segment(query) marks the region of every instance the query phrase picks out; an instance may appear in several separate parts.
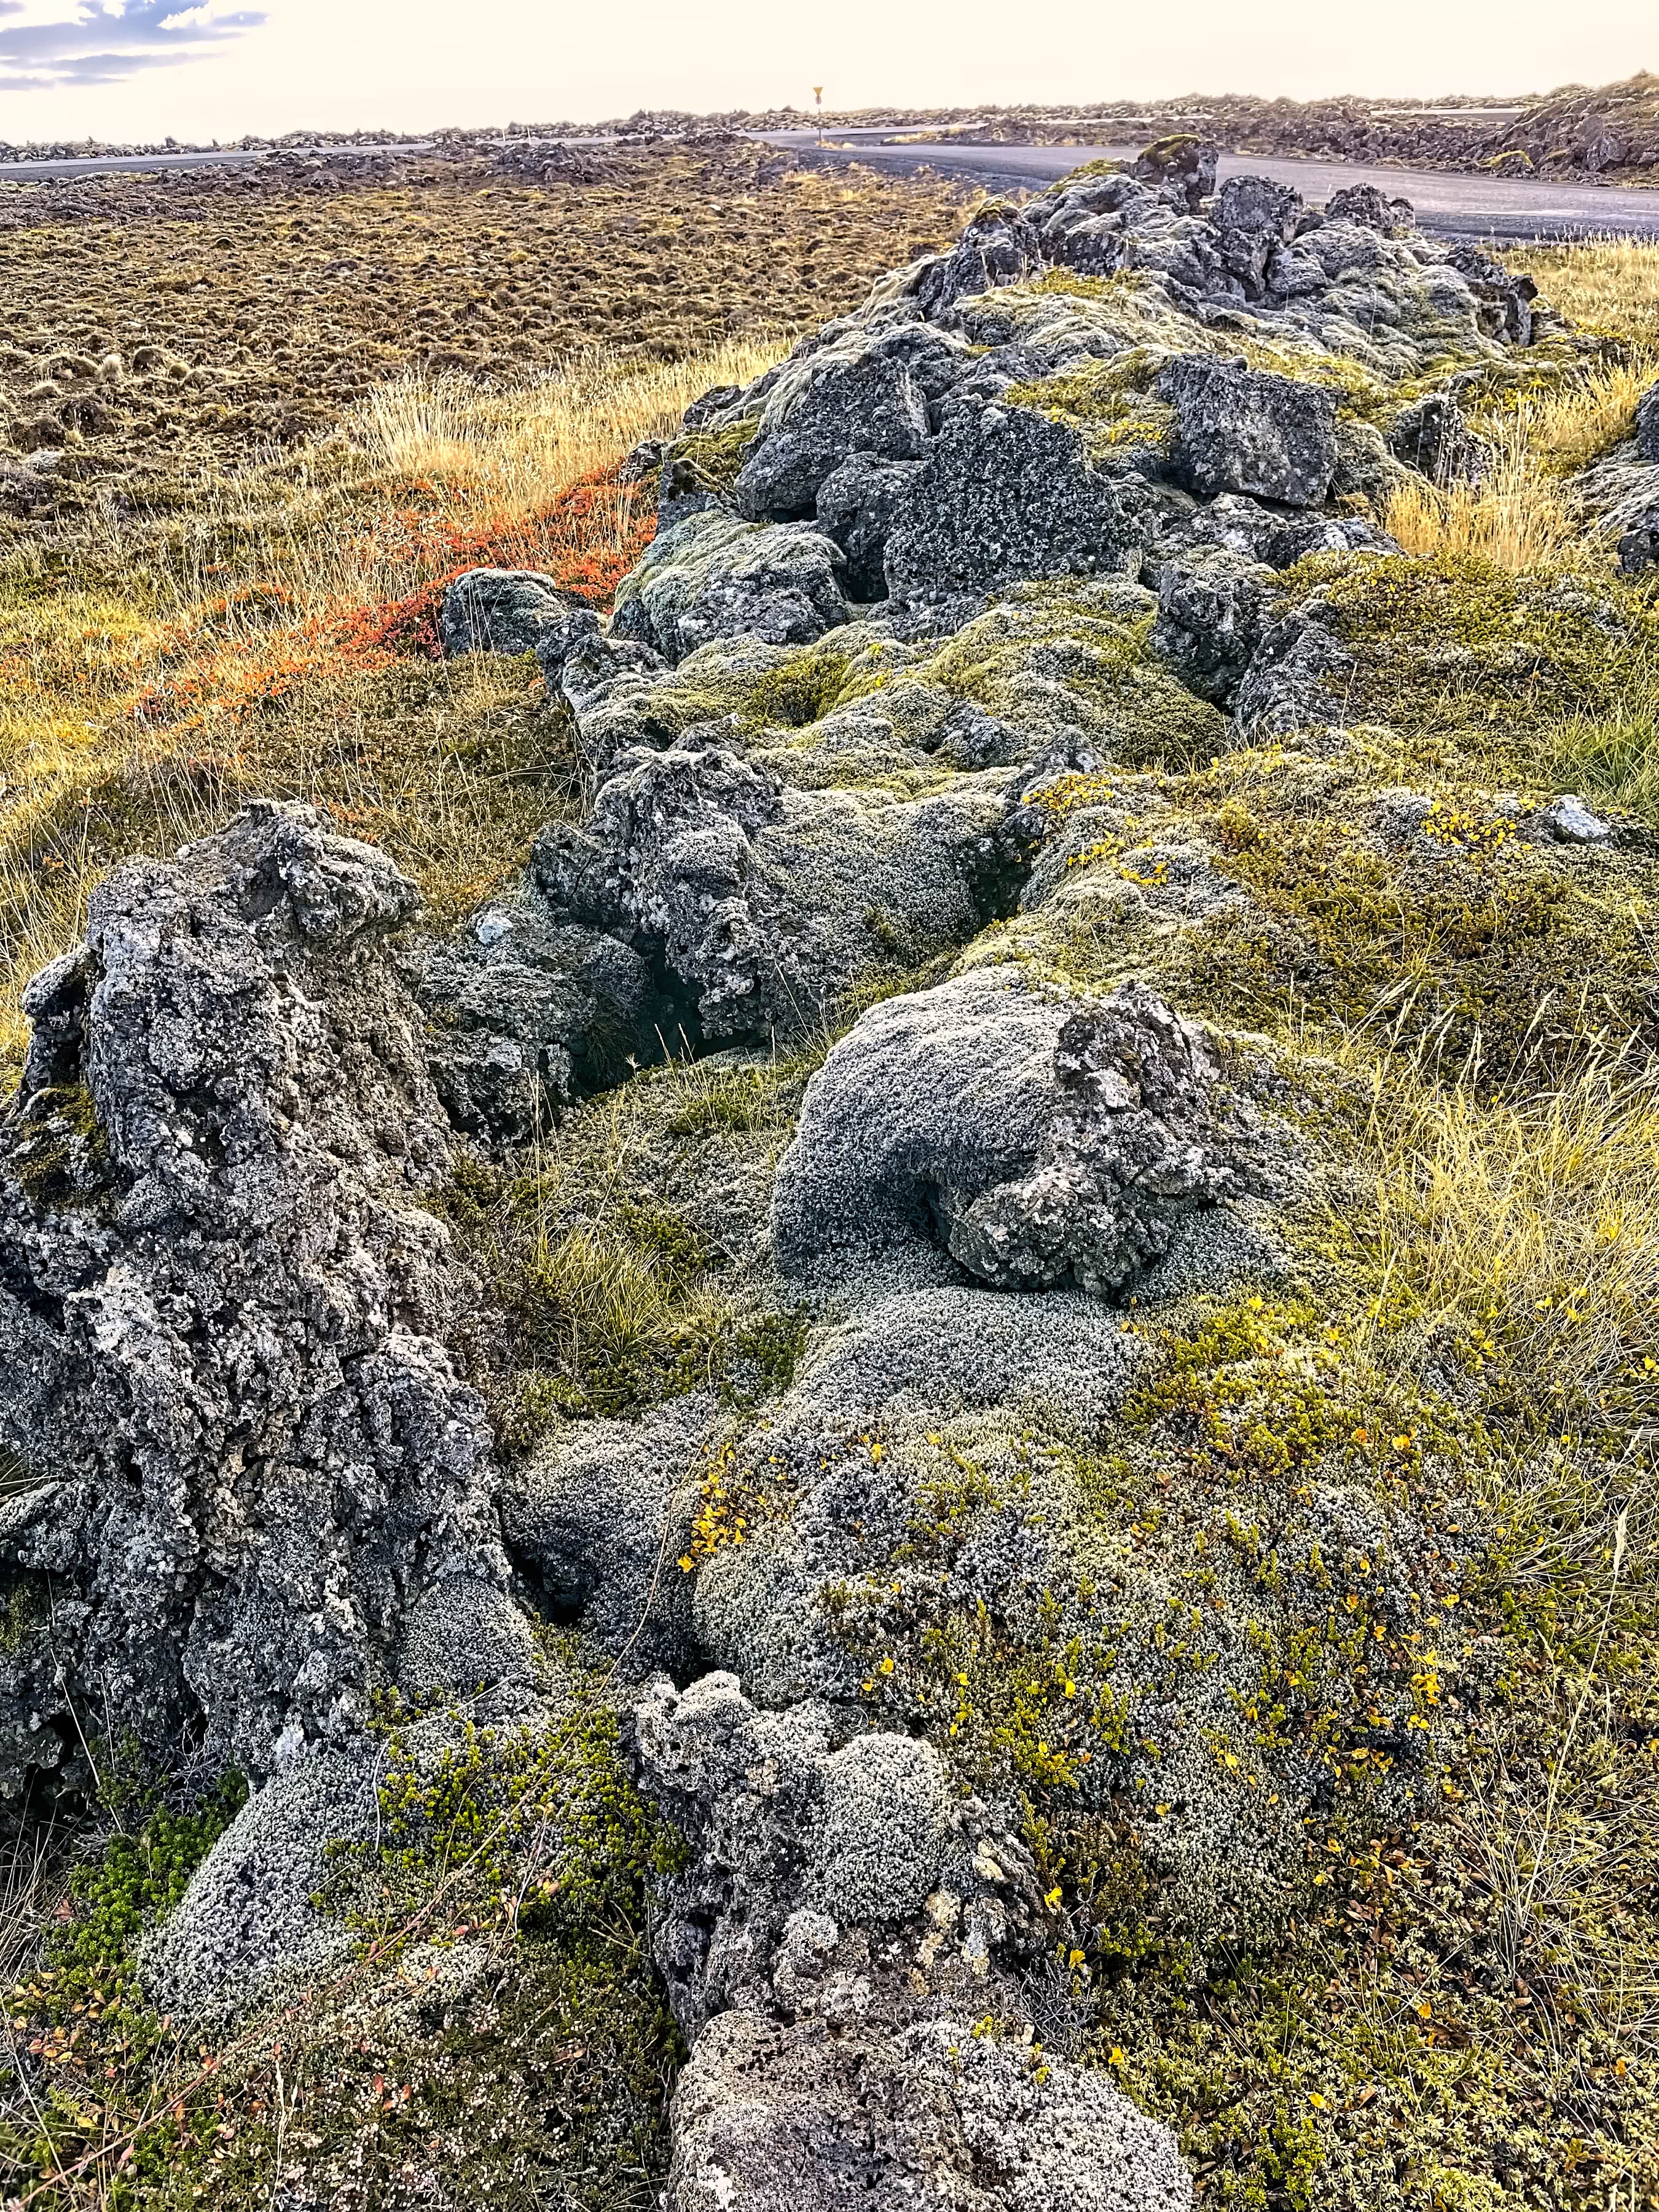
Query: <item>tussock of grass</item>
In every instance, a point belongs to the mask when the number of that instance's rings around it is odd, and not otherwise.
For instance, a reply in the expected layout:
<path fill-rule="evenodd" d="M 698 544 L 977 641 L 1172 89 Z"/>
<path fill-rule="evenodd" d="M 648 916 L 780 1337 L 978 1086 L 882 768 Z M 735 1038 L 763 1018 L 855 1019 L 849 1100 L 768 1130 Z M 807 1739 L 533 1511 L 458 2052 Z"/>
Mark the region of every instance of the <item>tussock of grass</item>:
<path fill-rule="evenodd" d="M 1470 1081 L 1441 1088 L 1398 1068 L 1376 1072 L 1370 1139 L 1378 1155 L 1373 1223 L 1382 1277 L 1407 1289 L 1428 1332 L 1449 1331 L 1478 1370 L 1498 1361 L 1540 1402 L 1571 1403 L 1574 1426 L 1591 1412 L 1611 1426 L 1628 1421 L 1633 1401 L 1659 1397 L 1659 1376 L 1644 1366 L 1659 1297 L 1659 1081 L 1619 1061 L 1591 1059 L 1576 1076 L 1531 1097 L 1486 1101 Z"/>
<path fill-rule="evenodd" d="M 638 442 L 677 430 L 686 407 L 714 385 L 746 385 L 779 358 L 788 344 L 787 337 L 761 334 L 674 361 L 637 362 L 604 349 L 584 354 L 549 375 L 507 393 L 491 392 L 456 374 L 410 374 L 378 387 L 364 402 L 349 425 L 353 440 L 377 465 L 397 477 L 432 479 L 449 493 L 486 498 L 505 513 L 533 513 L 572 483 L 607 467 Z"/>
<path fill-rule="evenodd" d="M 1419 556 L 1475 556 L 1516 574 L 1553 565 L 1604 571 L 1613 565 L 1609 547 L 1586 535 L 1586 521 L 1567 479 L 1632 434 L 1636 402 L 1659 374 L 1659 353 L 1642 349 L 1622 359 L 1594 363 L 1549 386 L 1527 391 L 1475 416 L 1475 427 L 1492 449 L 1493 463 L 1480 484 L 1456 483 L 1440 488 L 1415 477 L 1394 493 L 1384 524 L 1408 553 Z"/>
<path fill-rule="evenodd" d="M 1553 306 L 1577 325 L 1659 349 L 1659 240 L 1609 233 L 1582 242 L 1530 247 L 1522 258 Z"/>
<path fill-rule="evenodd" d="M 1385 514 L 1384 526 L 1408 554 L 1421 557 L 1474 557 L 1518 575 L 1568 558 L 1577 544 L 1580 530 L 1558 482 L 1542 471 L 1520 436 L 1512 433 L 1496 445 L 1495 466 L 1479 485 L 1460 482 L 1441 488 L 1415 475 L 1393 493 Z"/>
<path fill-rule="evenodd" d="M 1521 432 L 1531 453 L 1564 474 L 1583 467 L 1633 434 L 1636 404 L 1659 374 L 1659 350 L 1643 348 L 1623 358 L 1601 362 L 1563 381 L 1559 386 L 1534 392 L 1518 403 L 1516 411 Z"/>

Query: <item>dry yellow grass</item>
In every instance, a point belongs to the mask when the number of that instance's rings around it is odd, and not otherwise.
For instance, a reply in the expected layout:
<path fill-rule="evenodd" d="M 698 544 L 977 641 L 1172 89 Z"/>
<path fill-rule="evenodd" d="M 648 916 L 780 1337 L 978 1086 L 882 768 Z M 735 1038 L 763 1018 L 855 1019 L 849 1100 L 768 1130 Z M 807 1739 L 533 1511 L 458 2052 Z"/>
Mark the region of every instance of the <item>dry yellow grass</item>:
<path fill-rule="evenodd" d="M 1596 363 L 1573 374 L 1556 388 L 1531 394 L 1514 410 L 1518 430 L 1529 453 L 1547 466 L 1565 473 L 1585 467 L 1633 433 L 1636 404 L 1659 374 L 1659 350 L 1641 346 L 1622 359 Z"/>
<path fill-rule="evenodd" d="M 462 549 L 480 532 L 524 546 L 538 566 L 544 518 L 573 488 L 615 466 L 635 443 L 672 428 L 689 403 L 714 384 L 747 381 L 787 349 L 781 337 L 736 340 L 665 363 L 589 351 L 513 392 L 491 392 L 454 376 L 396 380 L 348 418 L 344 437 L 204 486 L 194 512 L 170 525 L 125 522 L 106 511 L 75 555 L 82 581 L 36 589 L 28 555 L 15 556 L 0 589 L 0 1065 L 14 1060 L 23 1039 L 16 995 L 26 977 L 81 933 L 88 890 L 112 860 L 137 848 L 166 848 L 206 833 L 254 792 L 307 798 L 391 850 L 441 915 L 465 908 L 517 862 L 527 836 L 559 802 L 569 768 L 513 665 L 478 658 L 449 667 L 340 647 L 360 616 L 379 618 L 470 557 Z M 580 551 L 601 569 L 627 565 L 638 553 L 640 509 L 626 493 L 597 499 L 580 514 Z"/>
<path fill-rule="evenodd" d="M 1440 1089 L 1396 1066 L 1375 1069 L 1370 1135 L 1379 1162 L 1375 1187 L 1375 1231 L 1387 1276 L 1408 1291 L 1429 1331 L 1449 1330 L 1473 1360 L 1504 1359 L 1521 1370 L 1546 1401 L 1569 1380 L 1577 1399 L 1607 1412 L 1659 1390 L 1659 1373 L 1646 1366 L 1659 1300 L 1659 1081 L 1615 1058 L 1591 1060 L 1571 1083 L 1522 1101 L 1484 1101 L 1473 1081 Z"/>
<path fill-rule="evenodd" d="M 1478 486 L 1459 482 L 1442 488 L 1415 478 L 1393 495 L 1385 526 L 1408 553 L 1419 556 L 1475 555 L 1518 574 L 1551 564 L 1607 568 L 1613 558 L 1607 544 L 1587 536 L 1585 519 L 1566 480 L 1632 434 L 1637 401 L 1659 374 L 1659 353 L 1639 346 L 1620 359 L 1589 363 L 1550 386 L 1476 415 L 1474 426 L 1493 450 L 1494 464 Z"/>
<path fill-rule="evenodd" d="M 1581 532 L 1559 483 L 1532 453 L 1516 417 L 1511 417 L 1493 439 L 1496 464 L 1479 485 L 1458 481 L 1443 489 L 1414 476 L 1393 494 L 1383 526 L 1407 553 L 1417 556 L 1476 556 L 1516 574 L 1562 561 L 1574 551 Z"/>
<path fill-rule="evenodd" d="M 714 385 L 745 385 L 779 358 L 788 339 L 763 336 L 739 338 L 708 352 L 672 362 L 640 364 L 601 349 L 584 354 L 557 371 L 507 394 L 489 392 L 454 374 L 431 378 L 416 373 L 386 383 L 370 394 L 349 423 L 353 441 L 379 466 L 400 477 L 432 478 L 452 492 L 463 490 L 522 514 L 537 511 L 565 486 L 614 462 L 641 440 L 666 434 L 677 426 L 687 406 Z"/>
<path fill-rule="evenodd" d="M 1577 243 L 1534 246 L 1514 258 L 1533 274 L 1553 307 L 1581 327 L 1603 331 L 1659 349 L 1659 240 L 1611 234 Z"/>

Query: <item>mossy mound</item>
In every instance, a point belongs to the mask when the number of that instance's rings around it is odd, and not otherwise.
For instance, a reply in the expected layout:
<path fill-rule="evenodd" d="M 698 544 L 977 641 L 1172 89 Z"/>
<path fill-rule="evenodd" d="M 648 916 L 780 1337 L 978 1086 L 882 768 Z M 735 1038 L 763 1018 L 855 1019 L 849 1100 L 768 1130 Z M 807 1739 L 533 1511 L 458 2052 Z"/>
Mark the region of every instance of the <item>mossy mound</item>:
<path fill-rule="evenodd" d="M 1393 724 L 1408 732 L 1434 734 L 1504 727 L 1515 732 L 1516 752 L 1523 754 L 1528 732 L 1565 715 L 1601 714 L 1651 679 L 1659 651 L 1659 621 L 1646 595 L 1609 579 L 1591 585 L 1562 572 L 1514 573 L 1474 556 L 1445 555 L 1424 559 L 1348 563 L 1316 555 L 1287 574 L 1285 606 L 1295 610 L 1317 599 L 1328 628 L 1353 658 L 1356 670 L 1349 696 L 1350 719 Z"/>

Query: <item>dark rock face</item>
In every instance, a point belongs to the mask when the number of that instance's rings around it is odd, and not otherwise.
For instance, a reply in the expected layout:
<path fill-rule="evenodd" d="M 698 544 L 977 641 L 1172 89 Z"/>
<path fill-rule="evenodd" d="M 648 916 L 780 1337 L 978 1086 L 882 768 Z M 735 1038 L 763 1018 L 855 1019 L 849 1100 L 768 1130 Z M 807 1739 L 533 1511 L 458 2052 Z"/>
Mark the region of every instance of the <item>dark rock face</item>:
<path fill-rule="evenodd" d="M 1617 550 L 1621 569 L 1627 574 L 1639 574 L 1659 565 L 1659 507 L 1639 518 L 1617 540 Z"/>
<path fill-rule="evenodd" d="M 453 580 L 445 592 L 439 616 L 440 639 L 446 659 L 477 651 L 518 655 L 537 650 L 544 635 L 574 614 L 586 611 L 578 599 L 559 590 L 551 579 L 535 572 L 478 568 Z"/>
<path fill-rule="evenodd" d="M 1327 204 L 1324 213 L 1327 222 L 1350 222 L 1385 234 L 1396 228 L 1411 228 L 1415 217 L 1412 204 L 1402 198 L 1389 199 L 1374 185 L 1353 185 L 1340 189 Z"/>
<path fill-rule="evenodd" d="M 1159 589 L 1159 615 L 1151 641 L 1190 690 L 1219 705 L 1229 705 L 1260 645 L 1273 576 L 1269 568 L 1227 548 L 1219 547 L 1164 566 Z"/>
<path fill-rule="evenodd" d="M 1178 133 L 1159 139 L 1142 150 L 1131 167 L 1133 177 L 1168 188 L 1179 197 L 1189 211 L 1196 213 L 1204 199 L 1214 191 L 1219 154 L 1219 147 L 1191 133 Z"/>
<path fill-rule="evenodd" d="M 921 386 L 901 360 L 880 356 L 843 368 L 831 368 L 811 380 L 779 430 L 758 441 L 732 486 L 737 512 L 752 520 L 787 520 L 812 515 L 820 488 L 850 452 L 866 453 L 881 460 L 913 460 L 921 456 L 928 434 L 927 404 Z"/>
<path fill-rule="evenodd" d="M 1480 305 L 1481 327 L 1490 337 L 1522 347 L 1531 343 L 1534 331 L 1533 302 L 1537 297 L 1537 285 L 1528 276 L 1514 276 L 1471 246 L 1460 244 L 1451 247 L 1448 258 L 1474 294 Z"/>
<path fill-rule="evenodd" d="M 1335 397 L 1318 387 L 1231 363 L 1188 356 L 1170 362 L 1159 378 L 1159 394 L 1176 410 L 1170 459 L 1178 482 L 1203 497 L 1232 490 L 1297 507 L 1316 506 L 1326 497 L 1337 463 Z"/>
<path fill-rule="evenodd" d="M 399 960 L 400 973 L 430 1021 L 425 1042 L 427 1065 L 453 1127 L 498 1151 L 526 1145 L 555 1122 L 574 1100 L 624 1080 L 630 1068 L 656 1058 L 661 1049 L 652 1026 L 656 1004 L 647 965 L 627 944 L 599 932 L 553 923 L 538 905 L 518 900 L 486 908 L 459 940 L 426 942 Z"/>
<path fill-rule="evenodd" d="M 105 1697 L 156 1756 L 199 1726 L 213 1755 L 257 1778 L 307 1741 L 345 1740 L 363 1727 L 370 1690 L 390 1677 L 410 1613 L 440 1582 L 505 1583 L 493 1508 L 495 1475 L 483 1410 L 443 1344 L 477 1288 L 416 1191 L 446 1171 L 451 1141 L 420 1054 L 418 1014 L 393 975 L 383 941 L 415 911 L 415 891 L 380 853 L 323 831 L 308 808 L 262 805 L 173 863 L 128 862 L 94 895 L 87 944 L 38 977 L 28 1000 L 36 1027 L 18 1104 L 1 1125 L 0 1417 L 43 1486 L 8 1507 L 3 1544 L 13 1569 L 52 1577 L 57 1636 L 71 1664 L 39 1729 L 15 1705 L 6 1717 L 5 1766 L 52 1764 L 76 1738 L 63 1701 Z"/>
<path fill-rule="evenodd" d="M 1068 574 L 1100 574 L 1134 563 L 1149 535 L 1147 489 L 1136 479 L 1114 477 L 1091 465 L 1077 430 L 1023 408 L 963 406 L 952 412 L 920 470 L 898 495 L 887 539 L 884 564 L 889 591 L 896 597 L 923 599 L 984 592 L 1016 579 Z"/>
<path fill-rule="evenodd" d="M 1659 465 L 1659 384 L 1656 384 L 1644 393 L 1638 403 L 1635 414 L 1635 428 L 1638 453 L 1643 461 Z"/>
<path fill-rule="evenodd" d="M 873 454 L 857 451 L 838 465 L 817 488 L 817 527 L 839 546 L 847 557 L 845 587 L 854 600 L 868 603 L 887 597 L 885 557 L 893 525 L 921 467 L 920 462 L 884 460 Z"/>
<path fill-rule="evenodd" d="M 1036 235 L 1023 214 L 994 203 L 979 212 L 967 227 L 952 252 L 926 269 L 917 287 L 917 299 L 924 315 L 933 315 L 965 298 L 1015 283 L 1042 270 L 1042 254 Z"/>
<path fill-rule="evenodd" d="M 1397 415 L 1389 431 L 1389 446 L 1395 457 L 1443 487 L 1455 482 L 1480 483 L 1488 472 L 1492 464 L 1491 447 L 1471 428 L 1455 399 L 1436 393 L 1418 402 Z"/>

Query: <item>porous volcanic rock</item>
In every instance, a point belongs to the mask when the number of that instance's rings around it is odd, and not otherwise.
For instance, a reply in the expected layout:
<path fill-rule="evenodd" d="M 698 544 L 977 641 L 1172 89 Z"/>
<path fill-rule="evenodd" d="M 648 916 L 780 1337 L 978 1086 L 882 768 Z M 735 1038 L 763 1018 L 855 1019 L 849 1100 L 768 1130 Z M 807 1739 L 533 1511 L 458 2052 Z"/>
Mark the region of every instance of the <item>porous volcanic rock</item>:
<path fill-rule="evenodd" d="M 309 808 L 261 804 L 171 862 L 127 862 L 94 896 L 86 943 L 38 975 L 25 1000 L 35 1028 L 18 1100 L 0 1122 L 0 1420 L 37 1486 L 4 1506 L 7 1562 L 52 1593 L 48 1634 L 67 1662 L 43 1682 L 28 1635 L 6 1661 L 6 1766 L 77 1765 L 72 1706 L 106 1697 L 139 1741 L 161 1757 L 197 1729 L 216 1756 L 257 1778 L 313 1743 L 347 1741 L 363 1728 L 373 1689 L 392 1678 L 407 1621 L 424 1595 L 446 1581 L 504 1587 L 489 1430 L 445 1341 L 477 1291 L 420 1191 L 447 1170 L 452 1139 L 420 1050 L 421 1017 L 395 975 L 385 940 L 416 912 L 415 890 L 380 852 L 325 831 Z M 473 1679 L 472 1654 L 458 1650 L 454 1679 Z"/>

